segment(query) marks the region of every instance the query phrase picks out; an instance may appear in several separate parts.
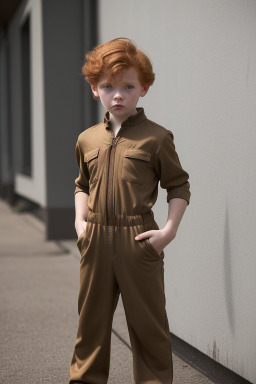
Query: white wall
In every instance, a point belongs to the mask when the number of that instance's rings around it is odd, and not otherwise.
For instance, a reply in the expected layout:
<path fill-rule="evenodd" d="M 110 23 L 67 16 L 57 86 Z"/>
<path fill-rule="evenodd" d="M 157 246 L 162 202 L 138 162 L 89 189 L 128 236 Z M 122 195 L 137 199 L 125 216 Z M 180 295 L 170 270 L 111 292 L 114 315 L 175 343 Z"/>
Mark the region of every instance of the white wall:
<path fill-rule="evenodd" d="M 148 94 L 139 105 L 144 107 L 148 117 L 173 131 L 176 147 L 183 167 L 190 174 L 191 190 L 191 202 L 185 214 L 175 240 L 165 248 L 165 280 L 167 309 L 171 332 L 175 334 L 225 366 L 252 382 L 256 383 L 256 279 L 255 206 L 256 184 L 255 166 L 256 156 L 255 146 L 256 138 L 256 2 L 247 0 L 207 0 L 139 0 L 100 0 L 99 4 L 100 22 L 100 43 L 116 37 L 128 37 L 134 39 L 138 46 L 146 52 L 152 60 L 156 74 L 156 81 Z M 167 214 L 166 191 L 159 189 L 159 197 L 154 209 L 156 220 L 161 227 L 166 223 Z"/>

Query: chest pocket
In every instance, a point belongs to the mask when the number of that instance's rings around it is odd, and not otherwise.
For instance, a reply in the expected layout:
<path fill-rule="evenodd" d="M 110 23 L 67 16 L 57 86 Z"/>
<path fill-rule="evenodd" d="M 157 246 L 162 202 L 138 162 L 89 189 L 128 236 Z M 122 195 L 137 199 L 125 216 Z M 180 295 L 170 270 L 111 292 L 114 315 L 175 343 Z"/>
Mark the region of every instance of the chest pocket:
<path fill-rule="evenodd" d="M 122 164 L 121 179 L 133 183 L 142 184 L 149 169 L 149 162 L 152 154 L 143 150 L 139 149 L 126 148 L 123 157 Z"/>
<path fill-rule="evenodd" d="M 87 152 L 84 156 L 84 160 L 87 164 L 87 166 L 90 178 L 89 182 L 92 183 L 96 182 L 98 179 L 98 157 L 100 148 L 98 148 Z"/>

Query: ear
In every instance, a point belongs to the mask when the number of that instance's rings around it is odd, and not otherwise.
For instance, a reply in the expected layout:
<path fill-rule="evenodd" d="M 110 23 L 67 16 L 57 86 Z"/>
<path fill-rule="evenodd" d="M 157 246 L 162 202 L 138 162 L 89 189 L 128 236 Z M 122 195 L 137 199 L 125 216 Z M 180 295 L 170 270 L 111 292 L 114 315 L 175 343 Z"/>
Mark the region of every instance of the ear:
<path fill-rule="evenodd" d="M 91 88 L 92 92 L 95 97 L 99 97 L 99 94 L 96 86 L 92 84 L 91 83 Z"/>
<path fill-rule="evenodd" d="M 149 89 L 150 85 L 148 84 L 147 84 L 143 86 L 140 96 L 142 97 L 146 95 Z"/>

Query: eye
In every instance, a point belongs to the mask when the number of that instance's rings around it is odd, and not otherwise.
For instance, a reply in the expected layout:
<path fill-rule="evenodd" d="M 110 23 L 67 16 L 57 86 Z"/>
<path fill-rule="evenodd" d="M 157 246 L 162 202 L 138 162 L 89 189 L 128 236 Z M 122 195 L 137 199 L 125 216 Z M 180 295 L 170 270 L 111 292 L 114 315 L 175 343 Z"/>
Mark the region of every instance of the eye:
<path fill-rule="evenodd" d="M 107 84 L 106 84 L 101 87 L 104 89 L 110 89 L 111 87 L 111 85 Z"/>
<path fill-rule="evenodd" d="M 129 90 L 133 89 L 135 87 L 132 85 L 127 85 L 125 88 Z"/>

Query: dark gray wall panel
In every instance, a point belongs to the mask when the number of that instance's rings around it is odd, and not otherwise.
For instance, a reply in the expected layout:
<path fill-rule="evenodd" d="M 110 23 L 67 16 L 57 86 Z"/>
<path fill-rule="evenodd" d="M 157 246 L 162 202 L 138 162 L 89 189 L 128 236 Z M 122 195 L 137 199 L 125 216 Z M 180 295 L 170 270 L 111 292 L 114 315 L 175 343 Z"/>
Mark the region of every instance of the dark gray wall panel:
<path fill-rule="evenodd" d="M 83 1 L 57 0 L 46 0 L 42 1 L 43 11 L 44 60 L 45 100 L 46 145 L 47 155 L 47 208 L 66 208 L 74 205 L 74 182 L 77 172 L 77 166 L 75 160 L 75 144 L 77 136 L 82 129 L 83 123 L 83 87 L 81 69 L 83 58 Z"/>

